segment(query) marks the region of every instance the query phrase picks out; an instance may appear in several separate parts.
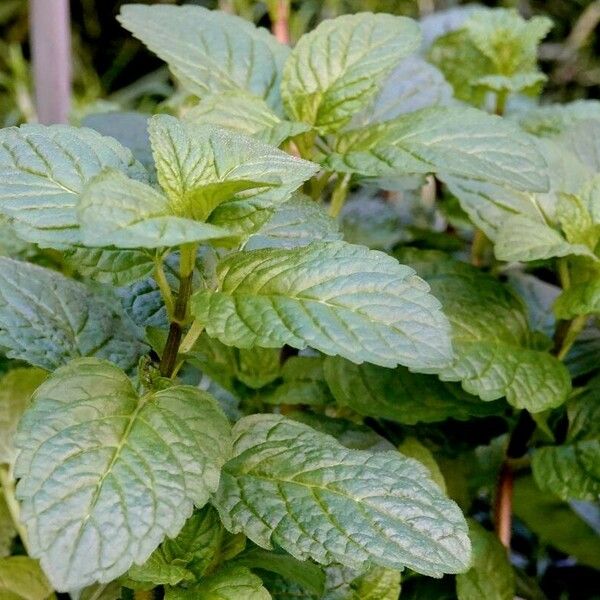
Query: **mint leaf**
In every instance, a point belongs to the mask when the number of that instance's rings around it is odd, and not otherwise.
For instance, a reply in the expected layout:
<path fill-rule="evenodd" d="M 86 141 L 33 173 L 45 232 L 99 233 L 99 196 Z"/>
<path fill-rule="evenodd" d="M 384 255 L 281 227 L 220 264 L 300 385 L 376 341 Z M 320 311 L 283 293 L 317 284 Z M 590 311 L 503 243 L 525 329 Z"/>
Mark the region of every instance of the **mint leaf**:
<path fill-rule="evenodd" d="M 580 441 L 573 444 L 560 446 L 539 448 L 534 452 L 532 460 L 532 470 L 538 487 L 544 492 L 555 495 L 565 500 L 581 500 L 595 502 L 600 498 L 600 438 Z"/>
<path fill-rule="evenodd" d="M 352 118 L 352 125 L 356 127 L 392 120 L 401 115 L 436 105 L 445 105 L 452 104 L 452 88 L 438 69 L 417 55 L 413 55 L 404 59 L 386 78 L 371 105 Z"/>
<path fill-rule="evenodd" d="M 95 582 L 106 583 L 119 576 L 133 564 L 144 562 L 165 536 L 176 536 L 194 506 L 203 506 L 218 485 L 220 468 L 230 452 L 229 423 L 213 398 L 195 387 L 177 386 L 139 396 L 123 371 L 104 361 L 87 358 L 73 361 L 53 373 L 37 390 L 21 421 L 15 444 L 20 451 L 14 472 L 18 479 L 17 494 L 22 503 L 22 519 L 27 527 L 32 555 L 37 557 L 57 590 L 80 588 Z"/>
<path fill-rule="evenodd" d="M 574 318 L 581 315 L 596 314 L 600 312 L 600 279 L 594 276 L 591 280 L 580 283 L 577 283 L 562 291 L 556 299 L 553 309 L 557 318 L 566 320 Z"/>
<path fill-rule="evenodd" d="M 135 366 L 139 357 L 147 348 L 138 340 L 138 333 L 114 306 L 109 305 L 102 295 L 93 291 L 81 283 L 67 278 L 57 272 L 27 263 L 0 257 L 0 347 L 8 357 L 22 360 L 45 369 L 52 370 L 74 358 L 82 356 L 94 356 L 107 359 L 128 370 Z"/>
<path fill-rule="evenodd" d="M 506 549 L 494 534 L 486 530 L 474 520 L 469 520 L 469 534 L 473 549 L 473 560 L 471 569 L 465 573 L 457 575 L 456 582 L 456 588 L 458 600 L 479 600 L 486 598 L 497 600 L 513 600 L 515 593 L 515 579 Z"/>
<path fill-rule="evenodd" d="M 208 125 L 197 125 L 182 122 L 170 116 L 160 115 L 152 118 L 149 125 L 150 136 L 160 184 L 168 197 L 174 215 L 205 221 L 220 204 L 234 199 L 238 193 L 245 192 L 244 198 L 264 195 L 272 204 L 287 200 L 293 191 L 318 171 L 317 165 L 297 158 L 244 135 Z"/>
<path fill-rule="evenodd" d="M 241 600 L 271 600 L 271 594 L 263 587 L 261 579 L 252 573 L 248 568 L 234 565 L 227 566 L 215 573 L 202 579 L 199 584 L 189 589 L 175 589 L 167 590 L 165 596 L 165 600 Z"/>
<path fill-rule="evenodd" d="M 431 451 L 416 438 L 412 437 L 408 437 L 398 446 L 398 450 L 405 456 L 412 458 L 416 460 L 426 467 L 432 480 L 437 484 L 444 493 L 446 493 L 446 486 L 444 477 Z"/>
<path fill-rule="evenodd" d="M 128 250 L 109 248 L 96 248 L 74 247 L 64 252 L 66 263 L 84 277 L 115 286 L 120 287 L 145 278 L 151 275 L 155 266 L 155 259 L 154 252 L 146 250 Z"/>
<path fill-rule="evenodd" d="M 247 241 L 244 245 L 244 250 L 252 250 L 266 248 L 293 248 L 305 246 L 314 241 L 335 241 L 342 238 L 336 220 L 329 216 L 322 206 L 305 196 L 297 195 L 274 210 L 271 218 L 254 233 L 249 236 Z"/>
<path fill-rule="evenodd" d="M 349 131 L 337 137 L 334 150 L 324 161 L 325 166 L 335 171 L 357 173 L 366 176 L 396 176 L 400 174 L 414 174 L 437 173 L 442 177 L 455 175 L 498 184 L 507 184 L 518 190 L 533 191 L 545 191 L 548 187 L 544 159 L 529 138 L 512 123 L 470 108 L 430 107 L 397 118 L 387 122 Z"/>
<path fill-rule="evenodd" d="M 544 493 L 537 487 L 532 477 L 520 477 L 515 481 L 513 495 L 513 505 L 515 514 L 535 533 L 539 536 L 541 541 L 577 558 L 581 564 L 588 565 L 596 569 L 600 569 L 600 540 L 596 531 L 576 514 L 569 505 L 552 494 Z"/>
<path fill-rule="evenodd" d="M 83 189 L 89 180 L 106 168 L 116 169 L 138 179 L 144 179 L 146 174 L 131 152 L 112 138 L 103 136 L 92 130 L 61 125 L 44 126 L 40 125 L 24 125 L 18 128 L 7 128 L 0 131 L 0 212 L 13 220 L 17 232 L 23 239 L 48 247 L 62 248 L 80 241 L 76 208 Z"/>
<path fill-rule="evenodd" d="M 3 375 L 0 379 L 0 463 L 13 464 L 15 457 L 15 452 L 13 441 L 18 422 L 29 403 L 31 396 L 37 387 L 43 382 L 47 375 L 43 370 L 35 368 L 16 368 Z"/>
<path fill-rule="evenodd" d="M 579 100 L 564 104 L 545 104 L 515 115 L 523 129 L 535 135 L 544 136 L 553 136 L 562 133 L 578 122 L 583 121 L 595 120 L 600 121 L 600 102 L 596 100 Z"/>
<path fill-rule="evenodd" d="M 483 404 L 479 399 L 464 392 L 455 384 L 441 382 L 436 377 L 412 373 L 406 368 L 389 369 L 370 364 L 355 365 L 349 361 L 337 357 L 325 359 L 325 378 L 337 403 L 342 407 L 348 407 L 362 415 L 385 419 L 409 425 L 413 425 L 420 422 L 436 422 L 451 418 L 466 420 L 473 416 L 492 414 L 498 411 L 498 407 L 492 404 Z"/>
<path fill-rule="evenodd" d="M 234 428 L 234 458 L 225 465 L 219 490 L 214 501 L 224 525 L 233 532 L 242 531 L 259 546 L 269 549 L 275 544 L 301 560 L 309 558 L 323 564 L 338 562 L 352 568 L 361 568 L 369 562 L 394 569 L 409 568 L 435 577 L 447 572 L 460 572 L 467 567 L 470 553 L 464 518 L 456 505 L 442 495 L 437 485 L 430 480 L 425 468 L 395 452 L 374 453 L 346 449 L 331 437 L 318 433 L 307 426 L 276 415 L 253 415 L 238 422 Z"/>
<path fill-rule="evenodd" d="M 280 73 L 290 49 L 280 44 L 266 29 L 256 27 L 244 19 L 218 11 L 210 11 L 200 6 L 145 6 L 137 4 L 123 6 L 118 18 L 123 26 L 168 64 L 171 70 L 188 91 L 202 98 L 211 93 L 239 90 L 246 90 L 266 100 L 270 106 L 276 109 L 280 107 L 279 87 Z"/>
<path fill-rule="evenodd" d="M 88 246 L 128 248 L 163 248 L 182 244 L 227 237 L 230 232 L 210 224 L 198 222 L 188 218 L 175 216 L 167 197 L 148 185 L 128 178 L 120 172 L 112 170 L 103 172 L 91 180 L 85 190 L 78 208 L 83 243 Z"/>
<path fill-rule="evenodd" d="M 451 366 L 440 371 L 440 379 L 448 381 L 461 381 L 465 391 L 477 395 L 486 402 L 506 396 L 507 401 L 514 406 L 536 412 L 561 405 L 566 400 L 571 388 L 570 376 L 562 363 L 548 353 L 537 349 L 536 338 L 529 329 L 524 305 L 510 289 L 492 277 L 467 264 L 458 262 L 439 252 L 432 251 L 422 252 L 408 250 L 400 254 L 400 259 L 413 266 L 430 285 L 435 296 L 439 298 L 452 327 L 452 339 L 456 357 Z"/>
<path fill-rule="evenodd" d="M 301 349 L 309 346 L 328 354 L 338 354 L 356 362 L 368 361 L 385 366 L 394 366 L 399 363 L 417 369 L 433 370 L 447 364 L 451 355 L 447 334 L 447 321 L 439 310 L 438 303 L 428 292 L 428 288 L 411 270 L 385 254 L 341 242 L 316 243 L 297 249 L 261 250 L 232 254 L 224 258 L 218 266 L 219 291 L 199 291 L 192 299 L 192 312 L 205 327 L 208 335 L 228 345 L 244 348 L 255 346 L 280 347 L 286 344 Z"/>
<path fill-rule="evenodd" d="M 7 600 L 44 600 L 48 598 L 53 594 L 53 590 L 36 561 L 26 556 L 12 556 L 0 559 L 0 597 Z"/>
<path fill-rule="evenodd" d="M 375 96 L 384 78 L 400 60 L 416 50 L 420 41 L 418 28 L 415 22 L 406 18 L 380 14 L 360 13 L 323 21 L 314 31 L 302 36 L 286 62 L 282 81 L 281 90 L 286 110 L 291 118 L 311 124 L 323 132 L 333 132 L 342 129 L 358 111 L 366 107 Z"/>

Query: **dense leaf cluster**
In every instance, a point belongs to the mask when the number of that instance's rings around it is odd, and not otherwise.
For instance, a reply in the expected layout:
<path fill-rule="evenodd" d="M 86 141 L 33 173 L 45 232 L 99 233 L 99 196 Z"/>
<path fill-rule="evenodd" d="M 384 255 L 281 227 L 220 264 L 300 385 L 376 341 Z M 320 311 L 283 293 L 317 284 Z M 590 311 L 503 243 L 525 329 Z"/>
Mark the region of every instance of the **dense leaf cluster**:
<path fill-rule="evenodd" d="M 515 11 L 472 8 L 434 15 L 420 23 L 400 16 L 362 13 L 326 20 L 290 48 L 240 17 L 192 6 L 126 5 L 119 22 L 167 63 L 181 90 L 155 116 L 111 112 L 89 120 L 93 128 L 30 125 L 0 130 L 0 345 L 3 355 L 0 395 L 0 553 L 0 597 L 44 600 L 56 591 L 89 600 L 156 597 L 210 600 L 394 600 L 398 598 L 543 599 L 540 565 L 529 558 L 561 552 L 583 568 L 600 568 L 597 503 L 600 490 L 600 339 L 595 319 L 600 310 L 600 107 L 594 101 L 539 107 L 535 101 L 545 77 L 537 70 L 536 49 L 551 25 L 546 19 L 523 20 Z"/>

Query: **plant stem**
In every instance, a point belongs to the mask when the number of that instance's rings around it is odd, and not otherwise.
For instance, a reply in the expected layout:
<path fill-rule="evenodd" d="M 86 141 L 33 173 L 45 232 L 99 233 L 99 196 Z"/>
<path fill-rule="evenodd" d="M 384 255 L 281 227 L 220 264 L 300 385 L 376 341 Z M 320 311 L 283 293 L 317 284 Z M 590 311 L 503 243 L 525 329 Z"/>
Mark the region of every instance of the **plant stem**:
<path fill-rule="evenodd" d="M 475 231 L 472 243 L 471 250 L 471 264 L 479 268 L 483 263 L 483 257 L 485 249 L 487 245 L 488 240 L 483 231 L 477 228 Z"/>
<path fill-rule="evenodd" d="M 340 177 L 339 174 L 331 198 L 331 202 L 329 210 L 330 216 L 334 218 L 338 216 L 345 202 L 348 192 L 350 179 L 351 175 L 347 173 Z"/>
<path fill-rule="evenodd" d="M 172 292 L 165 273 L 162 257 L 158 257 L 155 262 L 154 277 L 157 283 L 164 302 L 169 320 L 173 318 L 174 302 Z"/>
<path fill-rule="evenodd" d="M 198 320 L 194 320 L 190 328 L 181 342 L 179 352 L 183 354 L 187 353 L 191 350 L 201 334 L 203 333 L 204 327 Z"/>
<path fill-rule="evenodd" d="M 508 91 L 504 90 L 496 93 L 496 105 L 495 114 L 500 116 L 504 115 L 506 107 L 508 96 Z"/>
<path fill-rule="evenodd" d="M 134 600 L 154 600 L 155 596 L 154 591 L 153 589 L 149 590 L 134 590 L 133 595 Z"/>
<path fill-rule="evenodd" d="M 290 41 L 289 24 L 290 0 L 275 0 L 271 16 L 272 20 L 272 33 L 280 43 L 288 45 Z"/>
<path fill-rule="evenodd" d="M 24 547 L 29 554 L 28 540 L 26 531 L 20 520 L 20 508 L 15 495 L 15 484 L 10 474 L 8 465 L 2 464 L 4 465 L 0 465 L 0 483 L 7 507 L 15 528 L 19 536 Z"/>
<path fill-rule="evenodd" d="M 176 363 L 182 336 L 183 327 L 187 319 L 188 303 L 191 293 L 194 267 L 197 248 L 197 244 L 184 244 L 180 250 L 180 278 L 179 289 L 172 316 L 167 339 L 159 367 L 162 377 L 171 377 L 174 371 Z"/>
<path fill-rule="evenodd" d="M 587 315 L 579 315 L 571 320 L 559 322 L 556 331 L 554 341 L 554 352 L 557 358 L 562 361 L 566 356 L 570 350 L 578 336 L 584 328 L 587 322 Z"/>

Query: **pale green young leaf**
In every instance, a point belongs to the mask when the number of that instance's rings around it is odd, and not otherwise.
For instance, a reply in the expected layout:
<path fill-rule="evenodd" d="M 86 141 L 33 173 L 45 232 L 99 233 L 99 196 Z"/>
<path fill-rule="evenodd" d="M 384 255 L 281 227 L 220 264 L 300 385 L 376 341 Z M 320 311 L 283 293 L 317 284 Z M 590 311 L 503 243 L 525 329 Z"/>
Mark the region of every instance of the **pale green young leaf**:
<path fill-rule="evenodd" d="M 515 515 L 522 521 L 539 537 L 541 541 L 577 558 L 581 564 L 590 566 L 596 569 L 600 569 L 600 538 L 595 530 L 575 513 L 568 503 L 561 500 L 552 494 L 544 493 L 537 487 L 532 476 L 519 477 L 514 483 L 513 496 L 513 507 Z"/>
<path fill-rule="evenodd" d="M 122 6 L 119 22 L 168 64 L 171 70 L 188 91 L 202 98 L 210 94 L 238 90 L 246 90 L 264 99 L 273 109 L 280 109 L 279 85 L 282 67 L 289 53 L 289 48 L 281 44 L 265 29 L 256 27 L 244 19 L 218 11 L 211 11 L 199 6 L 147 6 L 136 4 Z"/>
<path fill-rule="evenodd" d="M 198 125 L 207 124 L 235 130 L 260 140 L 272 146 L 278 146 L 289 138 L 310 131 L 310 126 L 304 123 L 282 120 L 267 104 L 264 100 L 247 92 L 237 90 L 206 97 L 184 114 L 184 120 Z"/>
<path fill-rule="evenodd" d="M 274 210 L 270 219 L 254 233 L 250 235 L 243 247 L 245 251 L 266 248 L 293 248 L 305 246 L 314 241 L 336 241 L 342 238 L 338 225 L 336 220 L 329 216 L 322 206 L 305 196 L 297 195 Z"/>
<path fill-rule="evenodd" d="M 27 528 L 31 553 L 39 559 L 56 590 L 78 589 L 95 582 L 106 583 L 121 575 L 133 564 L 144 563 L 165 536 L 178 535 L 194 505 L 202 507 L 218 486 L 221 467 L 230 453 L 229 423 L 212 397 L 195 387 L 178 386 L 139 396 L 124 373 L 106 361 L 87 358 L 73 361 L 56 371 L 37 390 L 21 421 L 15 444 L 20 452 L 15 467 L 18 497 L 21 501 L 22 519 Z"/>
<path fill-rule="evenodd" d="M 600 313 L 600 278 L 593 276 L 590 280 L 583 282 L 574 284 L 561 292 L 554 303 L 553 310 L 557 318 L 567 320 L 582 315 L 590 315 Z"/>
<path fill-rule="evenodd" d="M 533 413 L 561 405 L 566 400 L 571 388 L 570 376 L 565 366 L 549 353 L 537 349 L 536 338 L 528 328 L 526 307 L 510 288 L 494 278 L 467 264 L 458 262 L 439 252 L 406 251 L 400 254 L 400 259 L 411 265 L 431 286 L 432 292 L 441 302 L 452 327 L 452 336 L 455 358 L 451 366 L 440 371 L 441 380 L 461 381 L 465 391 L 477 395 L 486 402 L 506 396 L 508 402 L 518 408 L 525 408 Z"/>
<path fill-rule="evenodd" d="M 0 487 L 0 559 L 9 556 L 11 553 L 13 541 L 17 534 L 12 517 L 6 502 L 2 489 Z"/>
<path fill-rule="evenodd" d="M 398 446 L 398 450 L 405 456 L 412 458 L 418 461 L 427 468 L 431 478 L 440 488 L 446 494 L 446 486 L 444 477 L 431 451 L 416 438 L 410 437 L 403 440 L 403 442 Z"/>
<path fill-rule="evenodd" d="M 173 214 L 205 221 L 220 204 L 235 199 L 242 191 L 244 198 L 252 197 L 256 200 L 263 198 L 273 203 L 279 203 L 288 199 L 293 191 L 318 171 L 318 166 L 290 155 L 243 134 L 210 125 L 198 125 L 183 122 L 167 115 L 158 115 L 151 119 L 149 129 L 159 182 L 168 197 Z"/>
<path fill-rule="evenodd" d="M 292 119 L 309 123 L 323 132 L 338 131 L 348 124 L 355 113 L 364 108 L 373 100 L 383 80 L 400 60 L 416 50 L 421 40 L 416 22 L 406 18 L 381 14 L 357 13 L 323 21 L 314 31 L 302 36 L 285 64 L 281 89 L 285 108 Z"/>
<path fill-rule="evenodd" d="M 352 127 L 358 127 L 374 123 L 379 123 L 391 120 L 403 114 L 413 112 L 430 106 L 452 104 L 452 88 L 438 69 L 417 55 L 412 55 L 403 60 L 385 79 L 380 89 L 371 105 L 352 118 Z"/>
<path fill-rule="evenodd" d="M 328 354 L 338 354 L 356 362 L 368 361 L 385 366 L 394 366 L 399 363 L 415 369 L 434 370 L 444 366 L 451 358 L 447 321 L 427 286 L 409 269 L 383 253 L 341 242 L 315 243 L 299 249 L 271 249 L 229 254 L 218 265 L 219 291 L 199 291 L 192 297 L 192 312 L 205 327 L 209 336 L 217 338 L 225 344 L 243 348 L 255 346 L 280 347 L 286 344 L 301 349 L 309 346 Z"/>
<path fill-rule="evenodd" d="M 92 130 L 61 125 L 44 126 L 40 125 L 24 125 L 18 128 L 7 128 L 0 131 L 0 212 L 13 220 L 17 232 L 23 239 L 45 246 L 62 248 L 80 241 L 76 209 L 82 190 L 90 179 L 106 168 L 116 169 L 133 177 L 142 179 L 146 177 L 144 170 L 134 158 L 131 152 L 112 138 L 103 136 Z"/>
<path fill-rule="evenodd" d="M 0 597 L 4 600 L 44 600 L 50 597 L 53 592 L 52 588 L 39 566 L 38 562 L 26 556 L 13 556 L 0 559 Z"/>
<path fill-rule="evenodd" d="M 43 382 L 47 375 L 42 369 L 34 368 L 16 368 L 3 375 L 0 379 L 0 463 L 13 464 L 15 456 L 13 441 L 18 422 L 29 403 L 31 396 L 37 387 Z"/>
<path fill-rule="evenodd" d="M 164 248 L 183 244 L 227 237 L 229 232 L 216 226 L 175 215 L 167 197 L 147 184 L 133 180 L 114 170 L 104 172 L 93 178 L 84 191 L 78 210 L 83 243 L 87 246 L 98 247 L 114 246 L 122 249 L 155 248 Z"/>
<path fill-rule="evenodd" d="M 153 586 L 162 585 L 169 585 L 173 586 L 183 581 L 195 581 L 193 573 L 187 567 L 185 561 L 179 559 L 175 559 L 171 561 L 167 560 L 163 553 L 158 548 L 150 556 L 143 565 L 135 565 L 131 567 L 127 573 L 127 577 L 136 583 L 149 584 Z"/>
<path fill-rule="evenodd" d="M 571 153 L 595 175 L 600 171 L 600 141 L 598 138 L 600 135 L 600 123 L 597 119 L 596 120 L 580 121 L 572 125 L 555 138 L 555 141 L 563 148 Z"/>
<path fill-rule="evenodd" d="M 433 576 L 464 571 L 469 565 L 470 551 L 465 520 L 456 505 L 445 497 L 420 464 L 395 452 L 376 453 L 346 449 L 333 438 L 317 432 L 306 425 L 275 415 L 254 415 L 241 419 L 234 428 L 234 458 L 224 466 L 220 487 L 214 501 L 225 527 L 232 531 L 242 531 L 259 546 L 269 549 L 276 545 L 300 560 L 311 558 L 322 565 L 337 562 L 352 568 L 362 568 L 370 563 L 401 570 L 405 565 L 418 572 Z"/>
<path fill-rule="evenodd" d="M 435 173 L 444 176 L 457 176 L 512 186 L 514 189 L 526 191 L 545 191 L 548 187 L 544 159 L 532 141 L 512 123 L 474 109 L 459 107 L 430 107 L 397 118 L 388 122 L 349 131 L 338 136 L 334 153 L 325 158 L 325 166 L 337 171 L 355 173 L 367 176 L 396 176 L 400 174 L 416 174 Z"/>
<path fill-rule="evenodd" d="M 494 534 L 486 530 L 474 520 L 469 520 L 469 536 L 471 540 L 473 551 L 473 557 L 471 569 L 465 573 L 457 575 L 456 582 L 456 589 L 458 600 L 513 600 L 515 593 L 515 580 L 511 564 L 510 564 L 507 551 Z"/>
<path fill-rule="evenodd" d="M 68 278 L 52 270 L 5 258 L 0 258 L 0 347 L 8 357 L 23 360 L 33 365 L 52 370 L 74 358 L 85 356 L 93 356 L 109 360 L 127 371 L 137 364 L 138 357 L 145 352 L 146 346 L 139 341 L 137 331 L 122 315 L 118 308 L 109 304 L 104 297 L 81 283 Z"/>
<path fill-rule="evenodd" d="M 558 231 L 546 223 L 523 216 L 517 215 L 509 218 L 503 223 L 497 235 L 494 250 L 496 256 L 499 260 L 510 261 L 528 261 L 575 255 L 588 257 L 593 260 L 597 260 L 592 251 L 585 244 L 571 243 Z"/>
<path fill-rule="evenodd" d="M 567 194 L 559 194 L 556 210 L 557 218 L 563 233 L 567 240 L 572 244 L 578 244 L 586 246 L 593 252 L 600 237 L 600 227 L 595 226 L 592 216 L 588 207 L 581 195 Z"/>
<path fill-rule="evenodd" d="M 362 415 L 385 419 L 409 425 L 413 425 L 420 422 L 437 422 L 452 418 L 460 420 L 466 420 L 473 416 L 485 416 L 497 412 L 498 407 L 492 404 L 484 404 L 477 397 L 466 393 L 457 385 L 440 381 L 436 377 L 412 373 L 406 368 L 389 369 L 370 364 L 355 365 L 349 361 L 336 357 L 325 360 L 325 378 L 338 405 L 348 407 Z"/>
<path fill-rule="evenodd" d="M 600 499 L 600 438 L 580 441 L 573 444 L 540 448 L 535 451 L 532 458 L 532 470 L 538 487 L 547 494 L 553 494 L 565 500 L 580 500 L 596 502 Z"/>

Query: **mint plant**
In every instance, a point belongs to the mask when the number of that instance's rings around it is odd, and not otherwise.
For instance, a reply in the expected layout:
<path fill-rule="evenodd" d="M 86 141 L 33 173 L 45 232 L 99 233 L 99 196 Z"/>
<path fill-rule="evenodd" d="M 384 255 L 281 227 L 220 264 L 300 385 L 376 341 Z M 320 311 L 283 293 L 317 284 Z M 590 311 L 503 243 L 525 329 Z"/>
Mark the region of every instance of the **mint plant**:
<path fill-rule="evenodd" d="M 167 63 L 180 88 L 154 115 L 106 113 L 89 121 L 94 127 L 28 125 L 0 130 L 0 250 L 1 445 L 0 596 L 41 600 L 59 592 L 93 600 L 122 598 L 394 600 L 403 597 L 491 598 L 539 597 L 536 578 L 527 578 L 509 562 L 513 513 L 541 556 L 549 545 L 582 564 L 599 569 L 600 544 L 588 516 L 599 494 L 598 355 L 600 200 L 598 149 L 600 110 L 595 102 L 537 108 L 531 99 L 543 80 L 535 62 L 536 46 L 550 26 L 544 18 L 525 21 L 513 11 L 484 9 L 431 18 L 421 24 L 404 17 L 363 13 L 325 20 L 291 49 L 240 17 L 199 7 L 125 5 L 119 18 L 123 25 Z"/>

